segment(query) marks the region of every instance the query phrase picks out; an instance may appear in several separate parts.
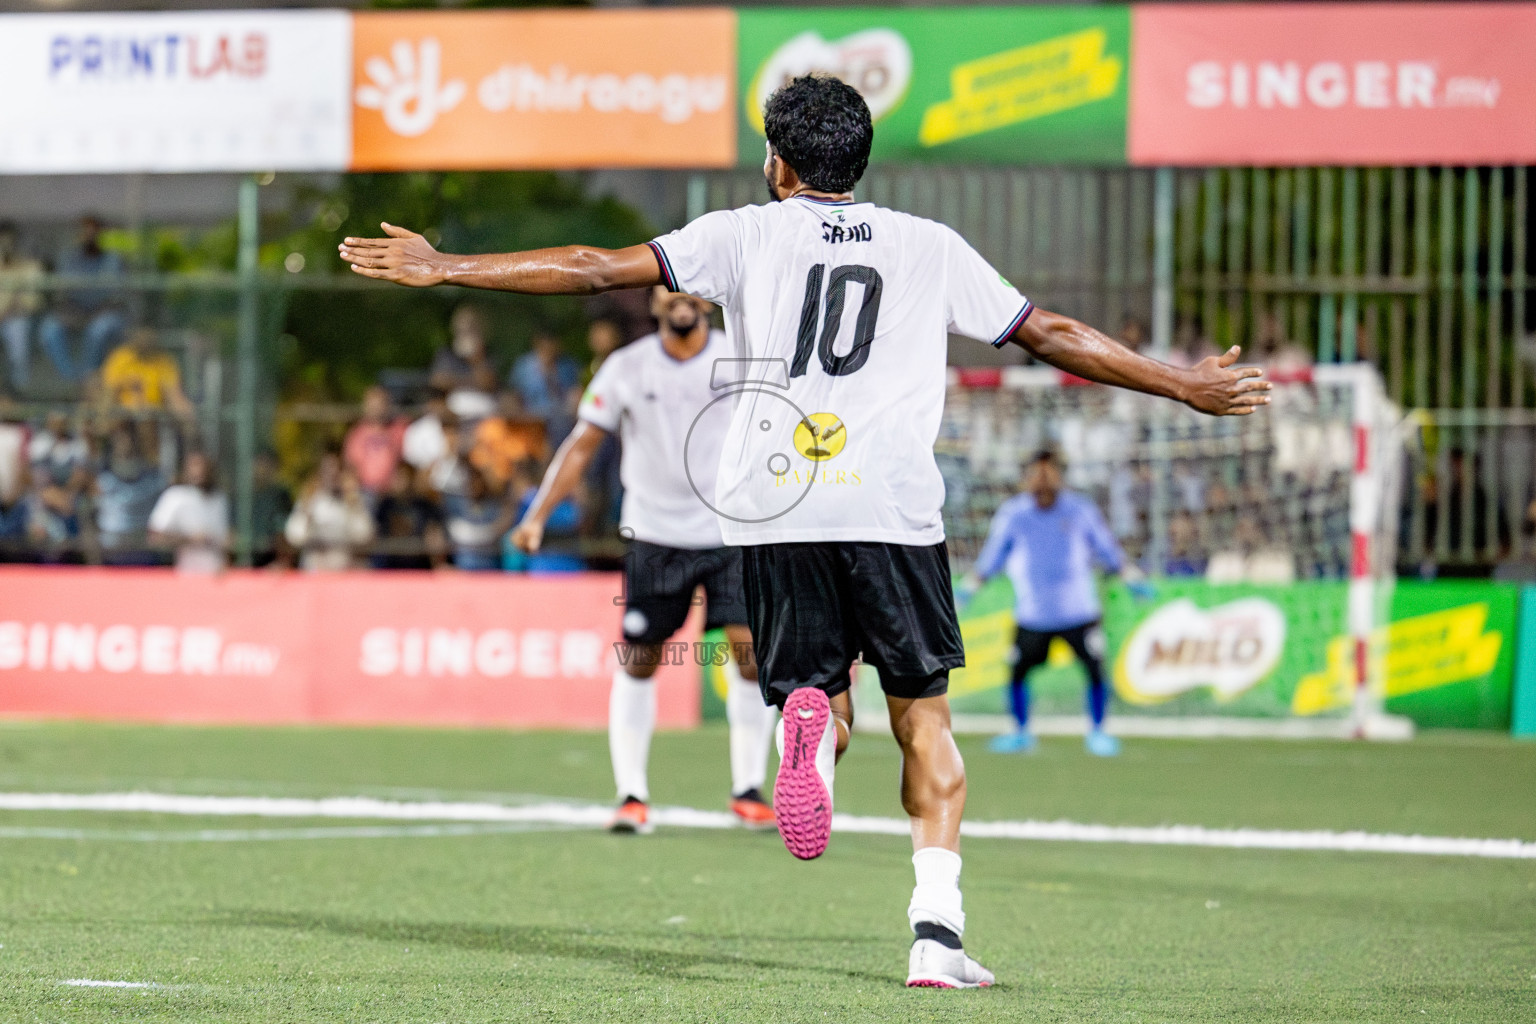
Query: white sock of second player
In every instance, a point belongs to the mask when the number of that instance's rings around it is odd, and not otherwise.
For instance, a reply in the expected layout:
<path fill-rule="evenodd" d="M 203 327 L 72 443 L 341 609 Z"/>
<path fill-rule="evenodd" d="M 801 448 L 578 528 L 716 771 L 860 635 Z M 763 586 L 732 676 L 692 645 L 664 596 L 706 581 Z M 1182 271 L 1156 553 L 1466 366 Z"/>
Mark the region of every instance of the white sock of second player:
<path fill-rule="evenodd" d="M 729 660 L 723 667 L 727 683 L 726 713 L 728 722 L 731 776 L 731 794 L 735 796 L 754 789 L 761 791 L 766 782 L 767 758 L 777 712 L 772 706 L 765 705 L 758 682 L 742 678 L 736 662 Z"/>
<path fill-rule="evenodd" d="M 622 666 L 615 670 L 610 696 L 609 719 L 609 745 L 618 799 L 632 797 L 648 802 L 648 754 L 656 717 L 656 696 L 653 682 L 631 677 Z"/>

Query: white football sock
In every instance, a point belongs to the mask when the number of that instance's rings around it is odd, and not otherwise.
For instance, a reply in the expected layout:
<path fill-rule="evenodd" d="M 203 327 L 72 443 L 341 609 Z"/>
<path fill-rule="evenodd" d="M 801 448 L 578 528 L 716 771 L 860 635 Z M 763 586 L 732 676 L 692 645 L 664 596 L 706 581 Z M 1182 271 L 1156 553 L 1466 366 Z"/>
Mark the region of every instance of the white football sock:
<path fill-rule="evenodd" d="M 743 679 L 735 662 L 729 659 L 723 667 L 727 683 L 726 713 L 729 725 L 729 741 L 732 795 L 738 795 L 752 789 L 761 790 L 766 782 L 768 749 L 777 715 L 773 706 L 765 705 L 757 682 Z"/>
<path fill-rule="evenodd" d="M 915 929 L 919 922 L 926 921 L 938 924 L 951 930 L 958 936 L 963 934 L 965 918 L 959 884 L 962 861 L 958 853 L 939 847 L 926 847 L 915 852 L 912 858 L 915 871 L 916 881 L 908 911 L 909 924 Z"/>
<path fill-rule="evenodd" d="M 609 746 L 618 798 L 634 797 L 646 802 L 649 798 L 647 770 L 649 748 L 656 720 L 656 699 L 654 683 L 632 677 L 621 666 L 615 670 L 610 695 L 609 720 Z"/>
<path fill-rule="evenodd" d="M 829 798 L 832 797 L 836 763 L 837 721 L 835 717 L 829 716 L 826 728 L 816 754 L 815 766 L 825 785 Z M 784 723 L 781 716 L 775 728 L 775 745 L 781 761 L 783 757 L 784 745 Z"/>

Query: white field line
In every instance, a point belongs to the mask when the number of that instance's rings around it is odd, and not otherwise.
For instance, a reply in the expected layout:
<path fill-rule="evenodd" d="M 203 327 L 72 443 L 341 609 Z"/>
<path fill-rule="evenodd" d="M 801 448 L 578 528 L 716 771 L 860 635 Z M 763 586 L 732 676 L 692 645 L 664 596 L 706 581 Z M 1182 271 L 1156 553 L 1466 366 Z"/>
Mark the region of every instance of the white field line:
<path fill-rule="evenodd" d="M 67 979 L 58 983 L 65 986 L 94 988 L 133 989 L 155 989 L 164 987 L 156 983 L 148 982 L 135 982 L 115 980 L 77 979 Z"/>
<path fill-rule="evenodd" d="M 246 829 L 115 830 L 38 827 L 0 827 L 0 839 L 54 839 L 87 841 L 168 842 L 234 842 L 371 838 L 451 837 L 477 835 L 493 835 L 564 830 L 571 826 L 548 823 L 467 823 L 399 826 L 354 826 Z"/>
<path fill-rule="evenodd" d="M 81 794 L 0 792 L 0 810 L 115 812 L 286 818 L 332 818 L 598 827 L 605 825 L 612 813 L 607 806 L 556 801 L 516 806 L 484 802 L 394 801 L 367 797 L 303 798 L 207 796 L 139 792 Z M 1536 843 L 1513 839 L 1488 839 L 1354 832 L 1206 828 L 1186 825 L 1118 826 L 1025 820 L 964 823 L 961 834 L 974 838 L 1279 850 L 1357 852 L 1536 860 Z M 654 807 L 652 817 L 659 826 L 726 830 L 738 825 L 729 813 L 678 807 Z M 834 814 L 833 827 L 837 832 L 908 836 L 911 830 L 905 819 Z"/>

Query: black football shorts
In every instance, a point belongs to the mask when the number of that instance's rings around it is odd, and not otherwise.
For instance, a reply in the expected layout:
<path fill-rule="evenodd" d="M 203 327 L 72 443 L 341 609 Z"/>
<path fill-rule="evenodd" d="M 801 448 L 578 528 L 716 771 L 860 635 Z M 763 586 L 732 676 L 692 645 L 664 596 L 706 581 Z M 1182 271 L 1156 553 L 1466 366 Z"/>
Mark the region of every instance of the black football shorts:
<path fill-rule="evenodd" d="M 834 697 L 851 687 L 850 666 L 859 658 L 877 669 L 887 695 L 909 699 L 946 694 L 949 670 L 964 665 L 964 652 L 955 606 L 946 544 L 919 546 L 874 542 L 802 542 L 742 547 L 748 613 L 765 701 L 780 707 L 795 688 L 815 685 Z"/>

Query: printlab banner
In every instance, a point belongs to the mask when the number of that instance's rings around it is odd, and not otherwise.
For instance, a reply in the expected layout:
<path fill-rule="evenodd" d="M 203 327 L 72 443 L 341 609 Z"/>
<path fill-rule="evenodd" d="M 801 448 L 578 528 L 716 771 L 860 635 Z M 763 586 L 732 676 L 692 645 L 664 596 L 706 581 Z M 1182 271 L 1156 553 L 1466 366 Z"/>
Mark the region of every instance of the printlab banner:
<path fill-rule="evenodd" d="M 350 16 L 340 11 L 255 11 L 2 16 L 0 25 L 0 173 L 53 173 L 345 169 L 350 155 Z"/>
<path fill-rule="evenodd" d="M 1018 7 L 954 7 L 938 9 L 831 8 L 747 9 L 739 14 L 740 117 L 739 132 L 740 161 L 749 166 L 763 161 L 762 105 L 768 96 L 788 79 L 811 72 L 835 74 L 861 90 L 876 122 L 874 159 L 1020 163 L 1124 163 L 1129 12 L 1125 6 L 1059 7 L 1029 5 Z"/>
<path fill-rule="evenodd" d="M 1137 715 L 1222 715 L 1272 718 L 1347 714 L 1353 699 L 1353 640 L 1342 632 L 1348 589 L 1343 582 L 1302 582 L 1286 586 L 1212 585 L 1199 581 L 1163 581 L 1153 602 L 1140 602 L 1118 585 L 1107 588 L 1104 623 L 1108 644 L 1108 671 L 1122 710 Z M 1508 728 L 1516 635 L 1516 587 L 1488 582 L 1397 583 L 1392 595 L 1391 620 L 1374 633 L 1371 649 L 1387 712 L 1406 715 L 1424 727 Z M 961 616 L 968 666 L 952 675 L 951 694 L 959 711 L 1001 711 L 1013 634 L 1010 588 L 999 580 L 983 590 Z M 1050 661 L 1032 680 L 1037 709 L 1047 714 L 1073 714 L 1082 710 L 1083 676 L 1064 644 L 1053 645 Z"/>
<path fill-rule="evenodd" d="M 1515 164 L 1536 161 L 1536 5 L 1487 3 L 1299 4 L 1143 4 L 1134 8 L 1129 143 L 1130 162 L 1143 165 L 1472 164 Z"/>
<path fill-rule="evenodd" d="M 0 714 L 172 721 L 598 727 L 605 724 L 622 606 L 620 577 L 606 573 L 542 577 L 416 573 L 307 575 L 233 571 L 218 579 L 183 578 L 166 571 L 0 568 Z M 672 727 L 693 726 L 699 719 L 698 667 L 692 652 L 699 633 L 697 615 L 677 638 L 683 644 L 657 675 L 659 724 Z"/>

